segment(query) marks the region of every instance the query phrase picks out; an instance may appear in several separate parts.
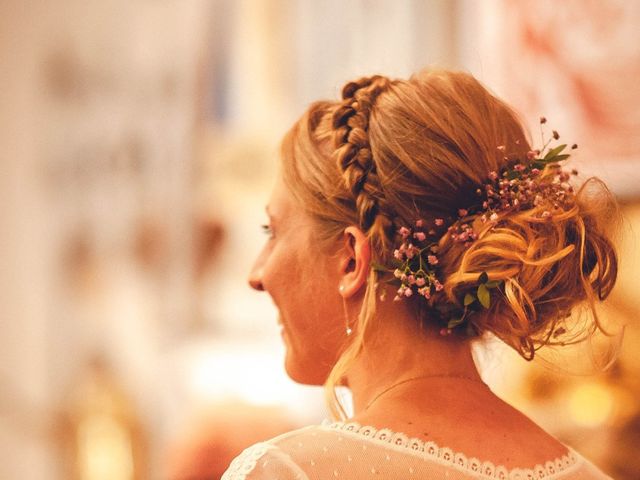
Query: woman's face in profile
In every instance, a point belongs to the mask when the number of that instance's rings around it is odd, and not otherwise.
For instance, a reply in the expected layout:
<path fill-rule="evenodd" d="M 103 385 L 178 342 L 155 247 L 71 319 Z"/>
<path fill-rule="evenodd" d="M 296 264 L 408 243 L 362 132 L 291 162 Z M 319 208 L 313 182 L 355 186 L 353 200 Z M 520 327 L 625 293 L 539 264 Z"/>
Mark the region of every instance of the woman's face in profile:
<path fill-rule="evenodd" d="M 289 376 L 295 381 L 306 384 L 322 385 L 336 361 L 345 338 L 345 322 L 341 298 L 339 294 L 340 270 L 338 259 L 322 248 L 316 237 L 317 227 L 296 201 L 280 178 L 276 183 L 267 207 L 269 223 L 263 227 L 267 236 L 265 245 L 255 261 L 248 280 L 253 289 L 268 292 L 279 311 L 279 322 L 286 349 L 285 367 Z"/>

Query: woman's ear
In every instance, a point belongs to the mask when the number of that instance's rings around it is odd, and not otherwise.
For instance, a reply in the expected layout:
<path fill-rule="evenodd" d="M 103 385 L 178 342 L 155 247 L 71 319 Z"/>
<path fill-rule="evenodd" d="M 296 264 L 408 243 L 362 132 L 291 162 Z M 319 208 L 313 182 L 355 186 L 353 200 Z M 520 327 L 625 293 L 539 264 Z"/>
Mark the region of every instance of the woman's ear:
<path fill-rule="evenodd" d="M 371 256 L 371 247 L 368 239 L 361 229 L 356 226 L 349 226 L 344 230 L 343 237 L 344 242 L 342 252 L 340 264 L 340 270 L 341 280 L 339 290 L 344 299 L 349 298 L 359 292 L 362 287 L 366 284 L 370 270 Z"/>

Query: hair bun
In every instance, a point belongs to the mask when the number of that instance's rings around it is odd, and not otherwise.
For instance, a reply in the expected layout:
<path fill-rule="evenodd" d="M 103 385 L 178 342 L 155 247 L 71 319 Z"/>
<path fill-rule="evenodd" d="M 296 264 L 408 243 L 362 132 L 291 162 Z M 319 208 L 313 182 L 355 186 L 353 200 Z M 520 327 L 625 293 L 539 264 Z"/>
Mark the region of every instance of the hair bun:
<path fill-rule="evenodd" d="M 612 225 L 619 217 L 617 204 L 612 194 L 600 180 L 591 177 L 577 192 L 574 208 L 541 222 L 535 208 L 501 216 L 498 225 L 480 235 L 479 239 L 458 258 L 456 249 L 450 249 L 443 259 L 450 272 L 445 281 L 445 291 L 451 297 L 480 272 L 487 272 L 491 279 L 504 281 L 503 295 L 497 297 L 488 311 L 474 316 L 470 321 L 479 333 L 490 331 L 518 351 L 524 358 L 531 359 L 539 347 L 550 344 L 562 344 L 582 340 L 597 329 L 606 331 L 596 312 L 596 301 L 605 299 L 613 288 L 617 274 L 617 255 L 609 235 Z M 569 316 L 574 307 L 584 301 L 592 313 L 590 326 L 574 329 Z"/>

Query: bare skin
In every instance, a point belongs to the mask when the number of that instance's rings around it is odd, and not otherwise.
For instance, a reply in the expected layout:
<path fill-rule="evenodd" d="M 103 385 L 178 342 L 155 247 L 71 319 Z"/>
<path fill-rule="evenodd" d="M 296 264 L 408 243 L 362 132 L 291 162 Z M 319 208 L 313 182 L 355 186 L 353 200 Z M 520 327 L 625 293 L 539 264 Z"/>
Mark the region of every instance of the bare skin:
<path fill-rule="evenodd" d="M 450 337 L 442 338 L 437 331 L 420 329 L 409 311 L 397 302 L 380 302 L 377 312 L 378 337 L 367 344 L 367 348 L 349 372 L 347 381 L 354 398 L 354 416 L 352 420 L 364 425 L 390 429 L 426 441 L 432 441 L 458 452 L 510 468 L 526 468 L 567 455 L 567 448 L 520 412 L 497 397 L 481 380 L 473 360 L 468 342 Z M 424 377 L 404 383 L 384 391 L 401 380 L 416 377 Z"/>
<path fill-rule="evenodd" d="M 482 383 L 471 355 L 469 343 L 454 336 L 442 338 L 435 327 L 422 330 L 408 302 L 387 301 L 377 301 L 373 329 L 375 336 L 366 336 L 364 350 L 347 372 L 346 381 L 354 396 L 354 420 L 364 425 L 386 428 L 425 440 L 430 440 L 459 452 L 511 468 L 526 468 L 563 456 L 568 450 L 521 413 L 498 398 Z M 345 334 L 345 320 L 357 330 L 355 321 L 362 306 L 371 266 L 372 254 L 369 240 L 357 226 L 349 226 L 328 253 L 317 254 L 312 263 L 308 259 L 308 246 L 315 237 L 313 223 L 297 206 L 283 183 L 279 182 L 274 190 L 269 207 L 269 237 L 250 274 L 249 283 L 256 290 L 269 292 L 279 309 L 287 355 L 285 361 L 289 375 L 298 382 L 316 385 L 324 383 L 346 341 L 352 338 Z M 397 385 L 402 380 L 421 378 Z"/>

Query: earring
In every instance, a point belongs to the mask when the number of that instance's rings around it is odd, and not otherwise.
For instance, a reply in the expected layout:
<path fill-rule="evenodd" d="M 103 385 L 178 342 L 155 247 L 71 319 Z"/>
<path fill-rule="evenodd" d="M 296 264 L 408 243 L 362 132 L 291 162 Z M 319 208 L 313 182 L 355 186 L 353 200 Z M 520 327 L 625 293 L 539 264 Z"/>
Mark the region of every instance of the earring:
<path fill-rule="evenodd" d="M 346 304 L 346 300 L 343 296 L 342 300 L 343 302 L 343 308 L 345 320 L 345 331 L 347 336 L 349 336 L 352 334 L 352 330 L 349 324 L 349 318 Z M 339 291 L 342 295 L 345 289 L 344 285 L 340 285 L 339 287 Z"/>

